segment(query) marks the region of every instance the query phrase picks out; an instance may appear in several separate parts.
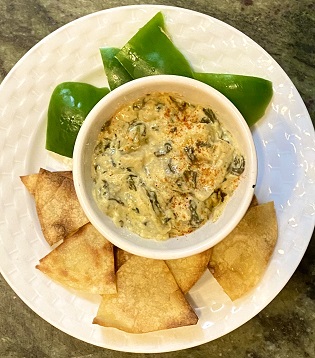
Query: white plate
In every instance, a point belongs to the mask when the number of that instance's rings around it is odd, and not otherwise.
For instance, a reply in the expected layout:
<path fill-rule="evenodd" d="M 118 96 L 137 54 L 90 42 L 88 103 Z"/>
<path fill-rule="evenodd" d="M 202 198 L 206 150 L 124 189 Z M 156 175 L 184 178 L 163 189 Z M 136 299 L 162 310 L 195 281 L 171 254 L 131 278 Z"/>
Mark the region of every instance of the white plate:
<path fill-rule="evenodd" d="M 275 61 L 259 46 L 245 35 L 224 23 L 205 15 L 185 9 L 162 6 L 142 5 L 109 9 L 86 16 L 68 24 L 48 36 L 31 49 L 15 66 L 2 83 L 0 89 L 0 203 L 1 207 L 0 226 L 1 240 L 0 244 L 1 270 L 3 276 L 25 303 L 40 316 L 61 330 L 81 340 L 110 349 L 133 352 L 161 352 L 178 350 L 202 344 L 230 332 L 250 319 L 265 307 L 281 290 L 294 272 L 308 245 L 314 226 L 315 211 L 314 194 L 314 130 L 308 113 L 299 94 L 288 77 Z M 114 329 L 100 327 L 91 323 L 97 311 L 99 296 L 83 295 L 59 286 L 35 269 L 35 265 L 50 249 L 44 241 L 39 225 L 33 200 L 22 185 L 19 176 L 38 171 L 39 167 L 55 170 L 70 168 L 72 163 L 60 161 L 44 149 L 47 107 L 52 89 L 60 82 L 78 80 L 100 85 L 107 85 L 98 48 L 102 46 L 121 46 L 160 9 L 165 16 L 168 29 L 175 43 L 189 59 L 196 70 L 208 72 L 226 72 L 253 75 L 267 78 L 273 81 L 274 93 L 272 103 L 265 116 L 252 130 L 258 154 L 259 172 L 256 194 L 260 202 L 275 201 L 279 224 L 279 239 L 273 257 L 261 282 L 251 293 L 232 304 L 208 272 L 191 291 L 188 298 L 199 316 L 199 325 L 140 335 L 127 334 Z"/>

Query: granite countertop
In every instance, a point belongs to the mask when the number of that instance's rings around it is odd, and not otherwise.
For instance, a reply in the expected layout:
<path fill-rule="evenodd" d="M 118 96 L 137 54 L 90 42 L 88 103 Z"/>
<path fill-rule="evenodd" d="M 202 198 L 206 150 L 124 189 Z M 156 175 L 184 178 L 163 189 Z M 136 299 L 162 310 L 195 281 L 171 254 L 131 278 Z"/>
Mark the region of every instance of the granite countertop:
<path fill-rule="evenodd" d="M 278 62 L 294 83 L 306 105 L 314 124 L 315 118 L 315 6 L 314 0 L 227 0 L 155 1 L 148 0 L 147 4 L 156 4 L 171 5 L 188 8 L 213 16 L 231 25 L 245 33 L 265 49 Z M 315 358 L 315 238 L 313 234 L 310 244 L 298 268 L 285 287 L 271 303 L 255 317 L 234 331 L 212 342 L 193 348 L 176 352 L 150 355 L 158 357 L 241 357 L 262 358 L 277 357 L 302 358 Z M 40 40 L 59 27 L 77 18 L 95 11 L 118 6 L 141 3 L 124 0 L 72 1 L 30 0 L 1 0 L 0 5 L 0 80 L 2 81 L 10 70 L 21 57 Z M 130 354 L 103 349 L 80 341 L 60 331 L 42 319 L 24 304 L 0 275 L 0 357 L 42 357 L 126 357 Z M 136 358 L 145 354 L 134 354 Z"/>

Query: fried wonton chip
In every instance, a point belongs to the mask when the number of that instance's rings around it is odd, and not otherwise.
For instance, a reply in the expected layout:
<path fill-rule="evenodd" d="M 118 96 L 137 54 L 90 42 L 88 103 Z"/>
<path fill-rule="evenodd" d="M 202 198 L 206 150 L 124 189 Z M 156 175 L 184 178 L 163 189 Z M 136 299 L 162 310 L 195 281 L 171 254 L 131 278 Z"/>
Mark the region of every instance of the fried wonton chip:
<path fill-rule="evenodd" d="M 52 172 L 42 169 L 37 176 L 34 195 L 38 217 L 40 222 L 43 234 L 47 242 L 52 245 L 73 233 L 88 222 L 88 220 L 79 203 L 75 190 L 73 180 L 63 173 L 56 172 Z M 36 180 L 33 177 L 27 181 L 32 183 Z"/>
<path fill-rule="evenodd" d="M 178 259 L 170 260 L 165 261 L 170 270 L 174 277 L 178 285 L 184 293 L 187 293 L 195 284 L 206 270 L 208 266 L 211 255 L 212 249 L 210 249 L 203 252 L 187 257 Z"/>
<path fill-rule="evenodd" d="M 277 241 L 278 234 L 278 230 L 276 214 L 273 201 L 267 203 L 250 207 L 238 226 L 222 241 L 213 247 L 213 250 L 209 265 L 210 270 L 224 290 L 233 301 L 247 293 L 250 290 L 259 282 L 266 268 L 272 254 Z"/>
<path fill-rule="evenodd" d="M 85 292 L 96 294 L 112 294 L 117 292 L 116 287 L 116 279 L 114 267 L 113 245 L 92 226 L 89 222 L 81 228 L 75 233 L 69 237 L 46 256 L 42 258 L 36 268 L 40 270 L 54 280 L 66 286 Z"/>
<path fill-rule="evenodd" d="M 163 260 L 158 260 L 150 259 L 134 255 L 127 260 L 120 268 L 116 274 L 117 278 L 117 287 L 118 293 L 115 295 L 103 295 L 101 303 L 96 317 L 94 318 L 93 323 L 108 327 L 113 327 L 131 333 L 141 333 L 197 324 L 198 318 L 180 290 L 174 278 Z"/>

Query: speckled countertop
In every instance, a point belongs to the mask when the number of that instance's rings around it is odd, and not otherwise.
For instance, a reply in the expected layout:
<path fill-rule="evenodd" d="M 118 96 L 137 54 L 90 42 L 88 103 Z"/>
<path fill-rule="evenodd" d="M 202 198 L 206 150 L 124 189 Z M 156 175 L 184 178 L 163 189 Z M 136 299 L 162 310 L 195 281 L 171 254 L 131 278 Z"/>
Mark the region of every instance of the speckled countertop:
<path fill-rule="evenodd" d="M 171 5 L 188 8 L 213 16 L 239 29 L 261 45 L 281 66 L 293 81 L 306 105 L 314 124 L 315 118 L 315 6 L 314 0 L 218 0 L 162 1 L 146 1 L 147 4 L 156 4 Z M 313 234 L 310 244 L 300 265 L 286 286 L 270 304 L 254 318 L 231 333 L 214 341 L 194 348 L 176 352 L 150 355 L 162 357 L 202 357 L 299 358 L 315 357 L 315 238 Z M 106 0 L 91 1 L 81 0 L 74 1 L 28 0 L 0 0 L 0 80 L 2 81 L 13 66 L 30 48 L 47 35 L 64 24 L 89 13 L 104 9 L 123 5 L 136 4 L 141 2 Z M 0 357 L 42 357 L 126 357 L 131 354 L 107 350 L 82 342 L 56 329 L 34 313 L 20 300 L 0 275 Z M 150 354 L 134 354 L 136 358 Z"/>

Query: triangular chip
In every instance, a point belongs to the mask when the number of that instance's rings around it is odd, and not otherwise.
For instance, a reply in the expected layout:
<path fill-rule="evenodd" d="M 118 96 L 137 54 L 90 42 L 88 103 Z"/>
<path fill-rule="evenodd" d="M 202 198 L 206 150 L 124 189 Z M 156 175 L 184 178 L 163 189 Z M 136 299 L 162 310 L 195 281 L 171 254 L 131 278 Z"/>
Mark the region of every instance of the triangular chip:
<path fill-rule="evenodd" d="M 39 174 L 37 173 L 28 175 L 22 176 L 20 176 L 20 178 L 30 194 L 34 196 L 35 195 L 36 185 Z"/>
<path fill-rule="evenodd" d="M 117 270 L 128 260 L 134 255 L 124 250 L 117 247 L 114 247 L 114 251 L 115 259 L 116 270 Z"/>
<path fill-rule="evenodd" d="M 31 175 L 20 176 L 20 178 L 30 194 L 35 195 L 36 186 L 37 182 L 38 176 L 44 172 L 45 172 L 45 169 L 41 168 L 40 169 L 39 173 L 29 174 Z M 58 171 L 60 172 L 55 172 L 59 175 L 64 176 L 70 179 L 73 179 L 72 171 Z"/>
<path fill-rule="evenodd" d="M 95 294 L 109 294 L 116 293 L 116 279 L 114 267 L 113 245 L 105 238 L 89 223 L 88 223 L 54 249 L 48 255 L 41 259 L 37 268 L 54 280 L 66 286 L 82 291 Z"/>
<path fill-rule="evenodd" d="M 59 171 L 58 174 L 73 180 L 73 172 L 71 171 Z"/>
<path fill-rule="evenodd" d="M 208 266 L 211 254 L 212 248 L 203 252 L 187 257 L 178 259 L 170 260 L 165 261 L 170 270 L 174 277 L 178 285 L 184 293 L 188 292 L 200 278 L 206 270 Z"/>
<path fill-rule="evenodd" d="M 164 261 L 145 258 L 137 256 L 133 256 L 120 267 L 117 273 L 117 287 L 118 293 L 115 295 L 103 295 L 101 303 L 97 315 L 94 320 L 93 323 L 108 327 L 114 327 L 120 330 L 132 333 L 142 333 L 189 325 L 197 324 L 198 318 L 182 293 Z"/>
<path fill-rule="evenodd" d="M 249 208 L 255 206 L 257 206 L 259 204 L 258 201 L 257 197 L 254 195 L 250 204 Z"/>
<path fill-rule="evenodd" d="M 35 200 L 38 217 L 40 222 L 44 237 L 50 245 L 52 245 L 70 235 L 88 222 L 88 220 L 79 203 L 75 190 L 73 180 L 58 172 L 50 172 L 44 169 L 38 176 L 35 191 Z"/>
<path fill-rule="evenodd" d="M 203 252 L 187 257 L 178 259 L 170 260 L 164 260 L 170 270 L 176 281 L 179 287 L 183 293 L 187 293 L 194 285 L 198 281 L 202 275 L 206 270 L 208 266 L 211 255 L 212 248 Z M 119 248 L 115 248 L 116 269 L 118 269 L 128 260 L 134 255 Z"/>
<path fill-rule="evenodd" d="M 278 235 L 278 230 L 276 214 L 273 201 L 268 203 L 250 207 L 238 226 L 223 240 L 218 244 L 214 246 L 209 266 L 210 270 L 229 297 L 234 300 L 242 296 L 255 286 L 257 285 L 265 270 L 275 247 Z"/>

